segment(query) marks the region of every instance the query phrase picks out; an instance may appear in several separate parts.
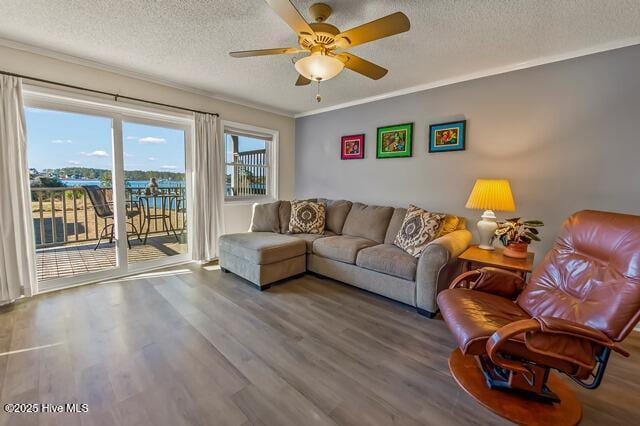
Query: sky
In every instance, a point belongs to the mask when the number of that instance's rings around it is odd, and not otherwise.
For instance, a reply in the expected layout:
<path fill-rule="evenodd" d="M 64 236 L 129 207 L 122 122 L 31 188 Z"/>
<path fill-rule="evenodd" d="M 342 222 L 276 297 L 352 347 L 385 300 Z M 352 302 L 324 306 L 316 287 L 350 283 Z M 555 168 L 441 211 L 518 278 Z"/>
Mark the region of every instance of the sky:
<path fill-rule="evenodd" d="M 103 169 L 112 169 L 111 120 L 103 117 L 34 108 L 25 108 L 27 127 L 28 167 L 39 170 L 72 167 L 85 167 Z M 185 172 L 184 131 L 175 129 L 124 122 L 123 126 L 124 170 L 132 170 Z M 239 151 L 250 151 L 265 148 L 265 142 L 258 139 L 239 137 Z M 228 135 L 225 139 L 227 163 L 232 161 L 232 146 L 231 139 Z"/>
<path fill-rule="evenodd" d="M 240 136 L 238 140 L 238 151 L 241 152 L 257 150 L 261 149 L 265 149 L 266 144 L 264 140 L 249 138 Z M 231 136 L 225 134 L 225 144 L 226 148 L 225 153 L 226 162 L 229 163 L 233 162 L 233 144 Z"/>
<path fill-rule="evenodd" d="M 28 162 L 30 167 L 38 170 L 68 167 L 86 167 L 104 169 L 112 169 L 111 120 L 103 117 L 31 108 L 25 108 L 27 128 Z M 145 170 L 179 172 L 185 172 L 184 132 L 182 130 L 124 122 L 123 129 L 124 170 Z"/>

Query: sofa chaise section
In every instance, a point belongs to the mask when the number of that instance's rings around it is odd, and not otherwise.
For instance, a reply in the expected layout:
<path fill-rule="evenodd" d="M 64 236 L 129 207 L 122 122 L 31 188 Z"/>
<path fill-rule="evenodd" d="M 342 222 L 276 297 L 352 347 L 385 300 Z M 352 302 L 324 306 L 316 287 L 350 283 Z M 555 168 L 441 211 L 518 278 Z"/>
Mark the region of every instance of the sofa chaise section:
<path fill-rule="evenodd" d="M 302 239 L 271 232 L 251 232 L 222 235 L 219 240 L 220 254 L 220 267 L 225 271 L 231 271 L 253 283 L 262 290 L 268 288 L 273 283 L 280 280 L 304 273 L 306 269 L 306 261 L 307 243 Z"/>

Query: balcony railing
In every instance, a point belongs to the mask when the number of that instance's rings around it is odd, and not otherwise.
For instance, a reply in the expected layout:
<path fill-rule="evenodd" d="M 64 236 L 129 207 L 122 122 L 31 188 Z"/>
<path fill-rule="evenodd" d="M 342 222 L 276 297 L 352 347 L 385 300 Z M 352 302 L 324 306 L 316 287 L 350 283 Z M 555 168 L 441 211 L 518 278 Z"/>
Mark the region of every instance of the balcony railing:
<path fill-rule="evenodd" d="M 110 218 L 105 219 L 98 217 L 86 191 L 81 187 L 57 187 L 55 188 L 31 188 L 32 198 L 32 215 L 34 227 L 36 248 L 59 246 L 73 243 L 94 241 L 98 239 L 104 226 L 113 222 Z M 186 191 L 184 187 L 158 187 L 158 195 L 145 195 L 145 188 L 125 188 L 125 195 L 128 212 L 134 213 L 129 220 L 142 234 L 148 230 L 149 235 L 167 233 L 167 222 L 158 217 L 167 214 L 174 230 L 181 235 L 186 229 Z M 106 186 L 103 190 L 108 201 L 112 201 L 112 188 Z M 163 200 L 163 195 L 171 195 L 169 200 Z M 141 197 L 145 197 L 145 202 L 141 203 Z M 152 218 L 145 221 L 147 215 Z M 131 231 L 130 225 L 126 227 Z"/>
<path fill-rule="evenodd" d="M 233 172 L 232 176 L 228 176 L 226 196 L 242 197 L 260 195 L 266 195 L 266 185 L 268 170 L 266 159 L 266 149 L 257 150 L 234 153 Z"/>

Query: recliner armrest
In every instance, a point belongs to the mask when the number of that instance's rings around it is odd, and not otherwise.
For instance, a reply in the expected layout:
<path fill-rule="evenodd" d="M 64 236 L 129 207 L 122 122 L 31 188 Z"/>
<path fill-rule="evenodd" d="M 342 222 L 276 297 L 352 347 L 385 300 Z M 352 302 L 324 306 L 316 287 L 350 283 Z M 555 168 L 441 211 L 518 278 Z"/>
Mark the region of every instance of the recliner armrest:
<path fill-rule="evenodd" d="M 593 328 L 586 325 L 567 320 L 561 318 L 545 316 L 533 318 L 540 323 L 540 331 L 544 333 L 559 334 L 586 339 L 605 347 L 608 347 L 627 357 L 631 355 L 616 345 L 614 341 L 601 331 Z"/>
<path fill-rule="evenodd" d="M 590 370 L 596 366 L 596 350 L 601 347 L 607 347 L 628 357 L 629 353 L 616 346 L 614 341 L 600 331 L 585 325 L 558 318 L 545 316 L 516 321 L 500 328 L 490 337 L 486 344 L 486 353 L 495 365 L 526 375 L 530 374 L 526 366 L 520 361 L 503 357 L 501 353 L 503 346 L 511 339 L 523 334 L 526 347 L 533 352 L 572 363 Z M 580 343 L 586 340 L 597 344 L 586 346 Z"/>
<path fill-rule="evenodd" d="M 485 267 L 471 271 L 465 272 L 454 279 L 449 288 L 466 288 L 478 291 L 482 291 L 514 300 L 526 285 L 526 283 L 522 277 L 515 273 L 501 269 L 492 267 Z"/>

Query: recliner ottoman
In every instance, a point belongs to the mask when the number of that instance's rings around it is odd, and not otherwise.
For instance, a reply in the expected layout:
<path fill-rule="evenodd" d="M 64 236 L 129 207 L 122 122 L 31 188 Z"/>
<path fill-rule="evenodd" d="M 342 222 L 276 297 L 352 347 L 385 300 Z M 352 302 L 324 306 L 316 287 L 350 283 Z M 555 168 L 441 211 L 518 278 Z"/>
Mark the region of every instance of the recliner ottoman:
<path fill-rule="evenodd" d="M 304 240 L 290 236 L 271 232 L 251 232 L 222 235 L 219 240 L 220 255 L 219 260 L 220 266 L 223 271 L 230 271 L 246 279 L 256 285 L 261 290 L 268 288 L 274 282 L 300 274 L 304 273 L 306 269 L 306 244 Z"/>

